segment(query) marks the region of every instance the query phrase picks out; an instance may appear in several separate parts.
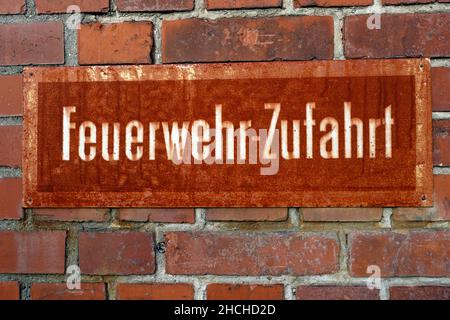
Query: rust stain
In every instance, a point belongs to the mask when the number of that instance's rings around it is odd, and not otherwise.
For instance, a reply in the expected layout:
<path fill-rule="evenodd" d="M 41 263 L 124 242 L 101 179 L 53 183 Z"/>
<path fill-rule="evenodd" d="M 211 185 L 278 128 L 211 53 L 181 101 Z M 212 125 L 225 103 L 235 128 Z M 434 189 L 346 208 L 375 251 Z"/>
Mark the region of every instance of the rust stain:
<path fill-rule="evenodd" d="M 25 68 L 24 73 L 25 98 L 24 133 L 27 138 L 24 148 L 24 206 L 30 207 L 293 207 L 364 206 L 430 206 L 432 202 L 431 94 L 429 61 L 425 59 L 395 60 L 334 61 L 144 66 L 114 66 L 61 68 Z M 264 44 L 272 39 L 249 30 L 242 33 L 242 43 L 250 47 Z"/>

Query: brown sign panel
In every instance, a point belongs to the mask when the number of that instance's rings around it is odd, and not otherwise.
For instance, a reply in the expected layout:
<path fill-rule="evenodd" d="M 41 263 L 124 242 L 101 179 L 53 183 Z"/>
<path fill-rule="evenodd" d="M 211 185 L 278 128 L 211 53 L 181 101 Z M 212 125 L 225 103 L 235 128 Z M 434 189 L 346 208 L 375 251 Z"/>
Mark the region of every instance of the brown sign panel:
<path fill-rule="evenodd" d="M 258 207 L 396 206 L 426 206 L 432 204 L 430 69 L 429 60 L 408 60 L 285 62 L 227 64 L 60 68 L 28 68 L 24 71 L 25 91 L 24 203 L 26 207 Z"/>

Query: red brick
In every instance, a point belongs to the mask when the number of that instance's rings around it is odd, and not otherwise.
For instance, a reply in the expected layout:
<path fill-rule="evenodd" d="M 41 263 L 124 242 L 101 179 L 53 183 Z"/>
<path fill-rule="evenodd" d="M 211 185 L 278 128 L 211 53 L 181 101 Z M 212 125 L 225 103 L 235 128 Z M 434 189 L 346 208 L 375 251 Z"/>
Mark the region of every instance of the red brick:
<path fill-rule="evenodd" d="M 256 234 L 201 232 L 197 233 L 183 232 L 168 232 L 166 236 L 166 272 L 172 274 L 183 274 L 202 275 L 207 274 L 230 275 L 307 275 L 333 273 L 338 270 L 339 247 L 335 235 L 321 234 L 300 234 L 296 233 Z"/>
<path fill-rule="evenodd" d="M 352 6 L 368 6 L 373 4 L 373 0 L 294 0 L 294 7 L 298 8 L 301 7 L 315 6 L 324 7 L 329 7 Z"/>
<path fill-rule="evenodd" d="M 31 286 L 31 300 L 105 300 L 106 298 L 105 284 L 101 283 L 81 283 L 81 289 L 79 290 L 76 289 L 72 290 L 68 289 L 66 283 L 36 283 Z"/>
<path fill-rule="evenodd" d="M 0 234 L 0 273 L 17 274 L 25 273 L 40 274 L 60 274 L 64 273 L 65 259 L 65 243 L 66 233 L 62 231 L 23 232 L 3 231 Z"/>
<path fill-rule="evenodd" d="M 367 22 L 369 15 L 361 15 L 349 16 L 345 18 L 344 34 L 345 42 L 345 56 L 348 58 L 378 58 L 401 57 L 446 57 L 450 55 L 450 47 L 445 39 L 450 39 L 450 13 L 435 13 L 431 14 L 385 14 L 381 15 L 381 29 L 372 29 L 367 28 Z"/>
<path fill-rule="evenodd" d="M 433 111 L 450 111 L 450 67 L 436 67 L 432 69 L 432 95 Z"/>
<path fill-rule="evenodd" d="M 127 221 L 149 222 L 172 223 L 189 223 L 191 224 L 195 222 L 195 213 L 194 209 L 149 209 L 128 208 L 124 209 L 119 209 L 119 219 Z"/>
<path fill-rule="evenodd" d="M 105 12 L 109 11 L 109 0 L 36 0 L 36 9 L 38 14 L 45 13 L 67 13 L 70 6 L 77 6 L 80 8 L 80 12 Z"/>
<path fill-rule="evenodd" d="M 450 120 L 433 120 L 433 160 L 434 166 L 450 166 Z"/>
<path fill-rule="evenodd" d="M 382 208 L 303 208 L 301 210 L 303 217 L 303 221 L 320 221 L 331 222 L 372 221 L 380 221 L 382 216 Z"/>
<path fill-rule="evenodd" d="M 256 8 L 282 7 L 282 0 L 206 0 L 206 8 L 210 10 L 219 9 L 235 9 Z"/>
<path fill-rule="evenodd" d="M 212 208 L 207 210 L 206 217 L 207 215 L 207 220 L 214 221 L 286 221 L 288 216 L 288 208 Z"/>
<path fill-rule="evenodd" d="M 283 300 L 284 296 L 284 289 L 283 285 L 251 285 L 229 284 L 209 284 L 207 287 L 207 299 L 212 300 Z"/>
<path fill-rule="evenodd" d="M 133 284 L 121 283 L 117 285 L 116 292 L 116 299 L 119 300 L 194 300 L 194 290 L 192 284 L 175 284 L 153 283 L 143 283 Z"/>
<path fill-rule="evenodd" d="M 390 287 L 390 299 L 393 300 L 450 300 L 450 286 L 403 286 L 399 287 Z"/>
<path fill-rule="evenodd" d="M 189 62 L 253 61 L 329 59 L 333 58 L 333 18 L 328 16 L 319 17 L 307 16 L 293 17 L 236 18 L 228 18 L 213 20 L 194 19 L 167 21 L 163 21 L 162 32 L 162 55 L 164 63 Z"/>
<path fill-rule="evenodd" d="M 92 64 L 128 64 L 141 63 L 145 64 L 151 62 L 151 52 L 153 44 L 152 27 L 151 22 L 125 22 L 123 23 L 106 24 L 94 23 L 81 25 L 79 32 L 79 41 L 78 45 L 79 55 L 79 62 L 81 65 Z"/>
<path fill-rule="evenodd" d="M 40 64 L 64 64 L 64 40 L 63 23 L 59 21 L 55 22 L 22 23 L 14 24 L 0 24 L 0 65 L 17 65 Z"/>
<path fill-rule="evenodd" d="M 298 286 L 296 292 L 297 300 L 379 300 L 379 290 L 371 290 L 367 287 L 361 286 Z"/>
<path fill-rule="evenodd" d="M 91 221 L 100 222 L 107 221 L 108 217 L 109 209 L 80 208 L 80 209 L 73 208 L 69 209 L 62 209 L 44 208 L 39 209 L 33 209 L 33 214 L 34 218 L 38 220 L 55 221 Z"/>
<path fill-rule="evenodd" d="M 22 75 L 7 75 L 5 76 L 0 76 L 0 102 L 1 100 L 0 109 L 0 115 L 5 116 L 13 116 L 22 115 L 23 111 L 22 104 L 23 96 L 23 92 Z"/>
<path fill-rule="evenodd" d="M 83 274 L 114 275 L 143 274 L 152 274 L 155 270 L 155 258 L 153 246 L 153 236 L 148 233 L 134 232 L 122 233 L 124 232 L 108 233 L 94 233 L 84 232 L 79 234 L 79 253 L 80 269 Z"/>
<path fill-rule="evenodd" d="M 406 231 L 401 233 L 387 232 L 354 232 L 349 235 L 349 269 L 350 275 L 360 277 L 367 277 L 367 267 L 373 265 L 379 266 L 381 270 L 381 277 L 404 276 L 415 276 L 446 277 L 450 276 L 450 269 L 448 268 L 450 241 L 450 231 Z"/>
<path fill-rule="evenodd" d="M 385 5 L 390 5 L 409 4 L 415 4 L 434 3 L 440 2 L 442 3 L 446 3 L 450 2 L 450 0 L 382 0 L 382 4 Z"/>
<path fill-rule="evenodd" d="M 26 8 L 26 1 L 24 0 L 0 0 L 0 14 L 22 14 L 25 12 Z"/>
<path fill-rule="evenodd" d="M 2 178 L 0 181 L 0 219 L 20 219 L 22 216 L 22 179 L 18 178 Z"/>
<path fill-rule="evenodd" d="M 151 11 L 186 11 L 194 9 L 194 0 L 117 0 L 117 6 L 120 11 L 128 12 Z"/>
<path fill-rule="evenodd" d="M 426 207 L 422 208 L 395 208 L 393 211 L 393 217 L 394 221 L 435 221 L 450 220 L 450 175 L 434 175 L 434 206 L 430 208 Z"/>
<path fill-rule="evenodd" d="M 10 281 L 12 282 L 0 282 L 0 301 L 7 300 L 19 300 L 20 295 L 19 288 L 19 284 L 18 282 L 14 282 Z"/>
<path fill-rule="evenodd" d="M 0 126 L 0 150 L 2 150 L 0 153 L 0 166 L 17 167 L 21 167 L 22 163 L 22 126 L 8 126 Z"/>

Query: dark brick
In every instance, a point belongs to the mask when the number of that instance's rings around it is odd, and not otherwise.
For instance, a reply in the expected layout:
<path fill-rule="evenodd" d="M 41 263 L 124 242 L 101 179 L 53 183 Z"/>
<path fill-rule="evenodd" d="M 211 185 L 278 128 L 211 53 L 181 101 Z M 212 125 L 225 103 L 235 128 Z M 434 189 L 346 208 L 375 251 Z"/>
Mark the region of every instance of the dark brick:
<path fill-rule="evenodd" d="M 194 6 L 194 0 L 117 0 L 117 6 L 119 11 L 129 12 L 152 11 L 186 11 L 193 10 Z"/>
<path fill-rule="evenodd" d="M 288 217 L 288 208 L 212 208 L 207 210 L 206 216 L 208 221 L 286 221 Z"/>
<path fill-rule="evenodd" d="M 79 251 L 80 269 L 83 274 L 114 275 L 143 274 L 152 274 L 155 270 L 155 258 L 153 244 L 153 236 L 147 233 L 139 232 L 96 233 L 92 232 L 84 232 L 79 234 Z"/>
<path fill-rule="evenodd" d="M 225 9 L 238 9 L 259 8 L 281 7 L 282 3 L 282 0 L 206 0 L 206 8 L 210 10 Z"/>
<path fill-rule="evenodd" d="M 22 178 L 0 178 L 0 220 L 5 219 L 12 219 L 17 220 L 22 217 Z"/>
<path fill-rule="evenodd" d="M 14 24 L 0 24 L 0 65 L 18 65 L 41 64 L 64 64 L 64 38 L 63 23 L 59 21 L 55 22 L 20 23 Z"/>
<path fill-rule="evenodd" d="M 373 231 L 375 232 L 354 232 L 349 235 L 349 272 L 351 276 L 362 277 L 367 277 L 367 267 L 374 265 L 381 267 L 381 277 L 406 276 L 415 276 L 446 277 L 450 276 L 449 261 L 450 235 L 450 231 L 406 231 L 401 233 L 397 232 Z"/>
<path fill-rule="evenodd" d="M 118 283 L 116 290 L 116 298 L 119 300 L 194 300 L 194 290 L 192 284 L 154 283 L 134 283 L 136 284 Z"/>
<path fill-rule="evenodd" d="M 119 210 L 119 219 L 126 221 L 151 222 L 170 223 L 189 223 L 191 224 L 195 222 L 195 213 L 194 209 L 158 209 L 154 208 L 150 209 L 138 208 L 125 208 Z"/>
<path fill-rule="evenodd" d="M 436 67 L 432 69 L 432 95 L 433 111 L 450 111 L 450 67 Z"/>
<path fill-rule="evenodd" d="M 106 296 L 105 283 L 81 283 L 81 290 L 73 289 L 75 290 L 69 290 L 66 283 L 36 283 L 31 286 L 31 300 L 105 300 Z"/>
<path fill-rule="evenodd" d="M 82 24 L 79 33 L 78 47 L 79 53 L 79 62 L 81 65 L 94 64 L 120 64 L 151 63 L 151 52 L 153 44 L 153 34 L 151 22 L 124 22 L 122 23 L 100 24 L 101 23 Z"/>
<path fill-rule="evenodd" d="M 62 231 L 17 232 L 11 231 L 2 231 L 0 234 L 0 273 L 17 274 L 27 273 L 34 274 L 63 274 L 65 265 L 65 241 L 66 233 Z"/>
<path fill-rule="evenodd" d="M 379 290 L 371 290 L 367 287 L 359 286 L 298 286 L 296 292 L 296 296 L 298 300 L 379 300 Z"/>
<path fill-rule="evenodd" d="M 398 287 L 390 287 L 390 299 L 393 300 L 450 300 L 450 286 L 402 286 Z"/>
<path fill-rule="evenodd" d="M 333 58 L 334 43 L 333 18 L 328 16 L 318 17 L 305 16 L 299 17 L 236 18 L 211 20 L 194 19 L 167 21 L 163 21 L 162 34 L 162 55 L 164 63 L 191 62 L 251 61 L 294 60 L 329 59 Z"/>
<path fill-rule="evenodd" d="M 23 114 L 22 99 L 23 101 L 23 92 L 22 75 L 7 75 L 5 76 L 0 76 L 0 115 L 5 116 L 18 116 Z"/>
<path fill-rule="evenodd" d="M 207 287 L 207 299 L 210 300 L 283 300 L 284 294 L 284 289 L 283 285 L 273 285 L 233 284 L 209 284 Z"/>
<path fill-rule="evenodd" d="M 0 166 L 15 167 L 22 167 L 22 136 L 23 126 L 14 126 L 8 125 L 6 126 L 0 126 L 0 150 L 2 150 L 0 153 Z"/>

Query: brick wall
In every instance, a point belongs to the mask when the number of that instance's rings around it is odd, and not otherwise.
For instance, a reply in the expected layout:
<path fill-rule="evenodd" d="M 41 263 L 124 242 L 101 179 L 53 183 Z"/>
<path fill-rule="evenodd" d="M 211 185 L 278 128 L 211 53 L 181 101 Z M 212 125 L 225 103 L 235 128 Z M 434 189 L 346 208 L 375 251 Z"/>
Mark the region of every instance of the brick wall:
<path fill-rule="evenodd" d="M 448 0 L 187 0 L 0 0 L 0 299 L 316 299 L 450 299 L 450 13 L 450 5 Z M 24 65 L 160 64 L 166 63 L 381 58 L 430 56 L 433 68 L 434 208 L 224 209 L 57 209 L 21 210 L 21 174 L 22 108 L 21 73 Z M 82 274 L 81 290 L 71 291 L 66 288 L 66 267 L 79 264 Z M 368 265 L 381 267 L 382 285 L 380 290 L 369 290 L 366 285 Z M 80 30 L 72 29 L 74 17 L 65 13 L 69 5 L 79 5 L 82 22 Z M 381 11 L 381 29 L 367 28 L 367 21 Z"/>

